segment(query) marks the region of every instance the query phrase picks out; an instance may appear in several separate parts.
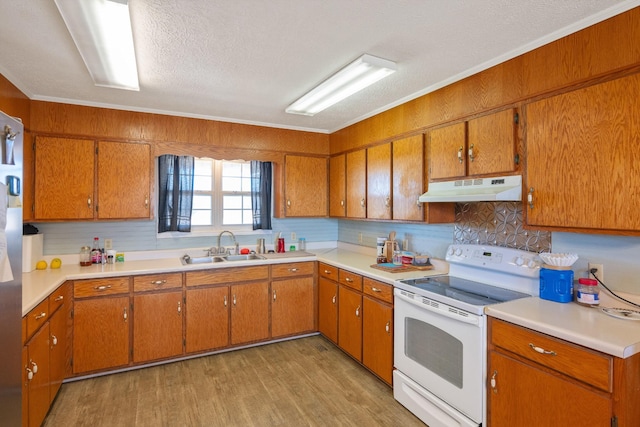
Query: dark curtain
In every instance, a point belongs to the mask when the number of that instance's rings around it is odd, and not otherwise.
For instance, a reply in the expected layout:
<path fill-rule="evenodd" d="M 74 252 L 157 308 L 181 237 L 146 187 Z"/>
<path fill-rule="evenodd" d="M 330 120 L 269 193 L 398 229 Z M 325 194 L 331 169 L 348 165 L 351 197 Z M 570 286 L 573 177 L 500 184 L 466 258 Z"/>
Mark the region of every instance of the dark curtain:
<path fill-rule="evenodd" d="M 272 176 L 272 162 L 251 161 L 251 189 L 253 220 L 253 230 L 259 229 L 272 230 L 271 221 L 271 198 Z"/>
<path fill-rule="evenodd" d="M 158 158 L 159 166 L 159 188 L 158 233 L 169 231 L 189 232 L 191 229 L 191 218 L 193 195 L 194 167 L 194 157 L 188 156 L 163 155 Z"/>

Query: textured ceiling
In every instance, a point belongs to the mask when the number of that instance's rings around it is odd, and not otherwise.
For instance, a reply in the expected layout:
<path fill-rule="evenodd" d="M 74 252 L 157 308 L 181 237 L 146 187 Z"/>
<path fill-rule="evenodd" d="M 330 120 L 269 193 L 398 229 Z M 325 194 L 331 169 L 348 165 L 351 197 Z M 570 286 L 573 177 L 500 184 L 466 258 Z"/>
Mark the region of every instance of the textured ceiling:
<path fill-rule="evenodd" d="M 159 113 L 324 132 L 332 132 L 445 85 L 639 5 L 640 1 L 582 0 L 273 0 L 129 0 L 131 10 L 141 89 L 137 92 L 95 87 L 52 0 L 0 0 L 3 22 L 0 26 L 0 73 L 32 99 Z M 375 85 L 312 117 L 285 114 L 284 110 L 294 100 L 364 52 L 397 62 L 398 71 Z"/>

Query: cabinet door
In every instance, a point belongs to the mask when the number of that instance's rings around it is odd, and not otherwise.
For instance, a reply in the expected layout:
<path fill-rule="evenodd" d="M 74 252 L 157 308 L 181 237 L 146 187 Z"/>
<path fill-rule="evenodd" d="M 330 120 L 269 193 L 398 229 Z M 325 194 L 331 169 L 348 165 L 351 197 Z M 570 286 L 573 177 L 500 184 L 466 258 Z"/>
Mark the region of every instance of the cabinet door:
<path fill-rule="evenodd" d="M 189 289 L 186 293 L 186 352 L 188 353 L 215 349 L 228 346 L 229 342 L 229 286 Z"/>
<path fill-rule="evenodd" d="M 330 200 L 329 215 L 332 217 L 344 217 L 346 214 L 346 157 L 344 153 L 330 158 L 329 174 L 330 178 L 329 192 Z"/>
<path fill-rule="evenodd" d="M 352 218 L 366 218 L 366 206 L 367 202 L 366 183 L 367 185 L 366 171 L 367 151 L 364 149 L 346 154 L 346 193 L 347 217 Z"/>
<path fill-rule="evenodd" d="M 393 169 L 393 219 L 400 220 L 422 221 L 424 218 L 422 203 L 418 203 L 418 199 L 423 193 L 423 177 L 424 171 L 423 136 L 421 134 L 393 142 L 392 171 Z"/>
<path fill-rule="evenodd" d="M 287 155 L 285 158 L 285 192 L 286 196 L 285 207 L 285 212 L 287 217 L 304 217 L 327 216 L 328 212 L 328 167 L 326 158 Z"/>
<path fill-rule="evenodd" d="M 98 200 L 97 217 L 101 219 L 124 218 L 150 218 L 150 201 L 151 161 L 150 148 L 148 144 L 101 141 L 98 144 Z"/>
<path fill-rule="evenodd" d="M 338 311 L 339 309 L 338 330 L 338 346 L 359 361 L 362 361 L 362 296 L 360 293 L 340 285 L 338 298 L 339 302 Z"/>
<path fill-rule="evenodd" d="M 495 387 L 488 385 L 488 424 L 494 427 L 533 426 L 579 426 L 583 427 L 610 426 L 612 415 L 612 402 L 605 394 L 595 392 L 575 382 L 571 382 L 551 373 L 492 351 L 490 355 L 488 377 L 495 379 Z"/>
<path fill-rule="evenodd" d="M 271 285 L 271 336 L 274 338 L 306 332 L 313 331 L 315 325 L 313 277 L 301 277 L 284 280 L 273 281 Z"/>
<path fill-rule="evenodd" d="M 391 184 L 391 144 L 387 143 L 367 149 L 367 218 L 374 219 L 391 219 L 392 215 Z"/>
<path fill-rule="evenodd" d="M 94 140 L 45 137 L 37 137 L 35 145 L 35 173 L 34 196 L 35 200 L 34 213 L 35 219 L 47 220 L 52 219 L 94 219 L 94 161 L 95 157 Z"/>
<path fill-rule="evenodd" d="M 634 75 L 563 94 L 527 105 L 526 116 L 526 146 L 527 154 L 525 191 L 531 190 L 532 203 L 525 204 L 527 225 L 609 230 L 640 230 L 640 180 L 637 172 L 640 159 L 638 130 L 640 126 L 640 105 L 637 95 L 640 91 L 640 75 Z"/>
<path fill-rule="evenodd" d="M 75 374 L 123 366 L 129 364 L 130 344 L 129 311 L 129 296 L 124 297 L 118 297 L 100 298 L 88 300 L 75 300 L 74 305 L 73 361 L 73 370 Z"/>
<path fill-rule="evenodd" d="M 32 371 L 33 376 L 29 383 L 29 396 L 28 400 L 29 424 L 30 427 L 37 427 L 41 425 L 49 409 L 50 403 L 50 374 L 49 351 L 49 323 L 46 323 L 33 337 L 28 344 L 28 360 L 27 367 Z"/>
<path fill-rule="evenodd" d="M 318 281 L 319 290 L 318 291 L 318 326 L 319 332 L 334 343 L 338 344 L 338 284 L 335 282 L 322 277 Z"/>
<path fill-rule="evenodd" d="M 465 151 L 466 143 L 466 123 L 463 122 L 432 130 L 429 133 L 429 150 L 430 154 L 429 175 L 430 181 L 439 179 L 464 177 L 466 172 L 466 155 Z"/>
<path fill-rule="evenodd" d="M 183 302 L 182 291 L 160 293 L 140 294 L 134 296 L 133 327 L 133 361 L 136 363 L 177 356 L 181 354 L 183 349 Z"/>
<path fill-rule="evenodd" d="M 377 301 L 364 295 L 363 300 L 363 348 L 362 363 L 388 384 L 392 384 L 393 358 L 393 310 L 391 306 Z"/>
<path fill-rule="evenodd" d="M 231 285 L 231 344 L 234 345 L 249 342 L 263 340 L 269 337 L 269 282 L 260 282 L 256 283 Z"/>
<path fill-rule="evenodd" d="M 468 143 L 467 147 L 468 175 L 495 174 L 507 173 L 515 171 L 516 137 L 515 110 L 510 109 L 473 119 L 468 122 Z"/>
<path fill-rule="evenodd" d="M 67 311 L 63 305 L 59 310 L 54 313 L 49 322 L 50 326 L 50 337 L 49 341 L 50 345 L 50 403 L 52 403 L 66 375 L 67 367 Z"/>

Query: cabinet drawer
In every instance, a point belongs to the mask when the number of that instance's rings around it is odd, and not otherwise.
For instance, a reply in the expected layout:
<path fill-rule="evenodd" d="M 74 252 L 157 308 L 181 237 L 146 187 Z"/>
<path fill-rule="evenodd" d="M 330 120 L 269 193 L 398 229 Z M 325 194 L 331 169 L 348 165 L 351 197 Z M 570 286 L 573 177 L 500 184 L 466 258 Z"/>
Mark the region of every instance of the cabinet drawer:
<path fill-rule="evenodd" d="M 76 281 L 74 284 L 74 298 L 81 298 L 128 293 L 130 289 L 129 282 L 129 277 L 118 277 L 114 278 L 95 279 Z"/>
<path fill-rule="evenodd" d="M 49 304 L 49 300 L 45 299 L 30 311 L 27 316 L 27 340 L 43 325 L 46 323 L 50 316 Z"/>
<path fill-rule="evenodd" d="M 174 273 L 172 274 L 162 274 L 138 276 L 134 276 L 133 280 L 134 284 L 134 292 L 148 291 L 177 288 L 182 288 L 182 273 Z"/>
<path fill-rule="evenodd" d="M 363 277 L 363 293 L 371 296 L 382 301 L 392 304 L 393 302 L 393 286 L 382 282 L 371 279 L 367 277 Z"/>
<path fill-rule="evenodd" d="M 314 271 L 314 262 L 303 262 L 293 263 L 277 264 L 271 265 L 272 277 L 276 278 L 289 277 L 304 276 L 313 275 Z"/>
<path fill-rule="evenodd" d="M 607 355 L 521 327 L 499 320 L 491 319 L 491 342 L 495 345 L 517 354 L 525 358 L 608 392 L 612 391 L 612 374 L 613 358 Z"/>
<path fill-rule="evenodd" d="M 362 292 L 362 276 L 343 269 L 339 269 L 339 273 L 338 275 L 339 279 L 339 283 L 357 290 Z"/>
<path fill-rule="evenodd" d="M 252 266 L 254 267 L 223 268 L 190 272 L 186 272 L 186 286 L 194 286 L 212 284 L 222 284 L 255 280 L 268 279 L 269 275 L 269 266 Z"/>
<path fill-rule="evenodd" d="M 52 314 L 67 301 L 71 299 L 70 286 L 67 282 L 61 286 L 49 296 L 49 309 Z"/>
<path fill-rule="evenodd" d="M 324 263 L 319 263 L 319 275 L 326 278 L 335 281 L 339 280 L 338 279 L 338 268 Z"/>

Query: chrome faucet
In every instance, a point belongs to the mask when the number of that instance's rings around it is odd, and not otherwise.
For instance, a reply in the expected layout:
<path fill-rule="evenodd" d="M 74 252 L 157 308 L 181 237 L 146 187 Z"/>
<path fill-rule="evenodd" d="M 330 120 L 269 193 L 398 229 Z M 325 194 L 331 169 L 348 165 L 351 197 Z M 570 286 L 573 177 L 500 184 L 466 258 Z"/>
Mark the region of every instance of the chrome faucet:
<path fill-rule="evenodd" d="M 230 231 L 223 231 L 218 235 L 217 242 L 218 254 L 226 254 L 227 250 L 223 247 L 221 245 L 221 238 L 224 233 L 226 233 L 230 234 L 230 235 L 233 240 L 236 256 L 239 252 L 239 245 L 234 234 Z"/>

